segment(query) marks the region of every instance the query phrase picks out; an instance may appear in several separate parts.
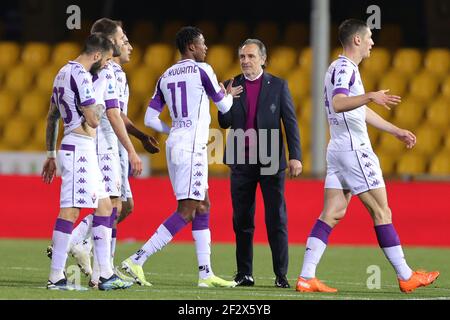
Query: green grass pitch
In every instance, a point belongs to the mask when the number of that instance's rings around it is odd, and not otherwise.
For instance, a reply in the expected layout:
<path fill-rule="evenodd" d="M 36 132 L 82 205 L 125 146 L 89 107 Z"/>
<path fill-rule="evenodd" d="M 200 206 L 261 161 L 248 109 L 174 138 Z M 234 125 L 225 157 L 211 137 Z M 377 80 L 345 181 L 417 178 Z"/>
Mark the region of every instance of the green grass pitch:
<path fill-rule="evenodd" d="M 319 266 L 317 274 L 325 283 L 339 289 L 338 294 L 300 294 L 295 291 L 295 281 L 300 270 L 303 257 L 304 246 L 290 245 L 290 261 L 288 278 L 292 289 L 280 289 L 273 287 L 274 279 L 271 256 L 269 247 L 264 245 L 256 245 L 254 255 L 254 275 L 256 283 L 254 287 L 241 287 L 225 289 L 213 288 L 198 288 L 196 285 L 198 277 L 195 249 L 192 243 L 172 243 L 148 260 L 144 267 L 147 279 L 152 283 L 153 287 L 143 287 L 136 285 L 127 290 L 104 292 L 93 290 L 85 292 L 75 292 L 47 291 L 45 287 L 49 271 L 50 260 L 45 256 L 45 250 L 49 242 L 41 240 L 6 240 L 0 240 L 0 299 L 134 299 L 176 300 L 287 300 L 312 299 L 316 300 L 391 299 L 450 299 L 450 249 L 434 248 L 404 247 L 404 251 L 408 262 L 413 269 L 424 268 L 428 270 L 439 270 L 441 275 L 434 284 L 425 288 L 420 288 L 411 294 L 404 294 L 399 291 L 395 273 L 378 247 L 329 246 Z M 212 266 L 215 274 L 231 280 L 235 270 L 234 245 L 224 244 L 212 244 Z M 140 247 L 142 243 L 127 243 L 119 242 L 115 262 L 119 263 Z M 367 284 L 368 279 L 372 274 L 367 271 L 372 264 L 380 268 L 381 284 L 380 288 L 368 289 Z M 87 285 L 87 278 L 82 275 L 82 284 Z M 68 261 L 68 265 L 75 264 L 71 256 Z"/>

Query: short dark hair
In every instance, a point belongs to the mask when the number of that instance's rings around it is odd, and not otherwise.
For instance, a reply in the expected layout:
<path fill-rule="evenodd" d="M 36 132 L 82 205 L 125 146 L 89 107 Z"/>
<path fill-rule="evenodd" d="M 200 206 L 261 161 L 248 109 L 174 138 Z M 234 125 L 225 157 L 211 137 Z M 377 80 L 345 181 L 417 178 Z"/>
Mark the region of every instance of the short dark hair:
<path fill-rule="evenodd" d="M 103 34 L 99 33 L 94 33 L 90 35 L 89 35 L 86 40 L 84 44 L 84 47 L 82 52 L 86 54 L 91 54 L 98 51 L 102 52 L 106 52 L 112 50 L 114 50 L 114 46 L 112 42 Z"/>
<path fill-rule="evenodd" d="M 181 54 L 184 54 L 188 45 L 194 42 L 195 39 L 203 34 L 203 33 L 199 28 L 190 26 L 187 26 L 183 27 L 177 32 L 176 37 L 176 45 Z"/>
<path fill-rule="evenodd" d="M 338 36 L 339 40 L 343 47 L 348 46 L 351 42 L 354 35 L 364 29 L 368 28 L 367 24 L 364 21 L 356 19 L 347 19 L 341 23 L 338 29 Z"/>
<path fill-rule="evenodd" d="M 96 21 L 95 21 L 91 28 L 91 33 L 101 33 L 108 37 L 112 37 L 116 32 L 118 27 L 122 27 L 122 22 L 118 20 L 114 20 L 107 18 L 102 18 Z"/>

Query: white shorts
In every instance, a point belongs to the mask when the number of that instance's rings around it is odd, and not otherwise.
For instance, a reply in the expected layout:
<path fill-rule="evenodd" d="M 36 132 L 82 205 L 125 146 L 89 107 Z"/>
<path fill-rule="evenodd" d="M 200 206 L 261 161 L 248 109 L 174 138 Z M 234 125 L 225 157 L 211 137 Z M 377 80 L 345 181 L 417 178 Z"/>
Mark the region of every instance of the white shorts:
<path fill-rule="evenodd" d="M 347 151 L 335 151 L 331 150 L 327 151 L 327 175 L 325 181 L 325 188 L 340 189 L 350 190 L 353 195 L 356 195 L 369 190 L 384 187 L 385 185 L 379 161 L 377 157 L 373 151 L 369 149 L 361 149 L 363 150 Z"/>
<path fill-rule="evenodd" d="M 107 198 L 108 194 L 106 193 L 104 184 L 102 182 L 102 177 L 98 166 L 95 142 L 93 138 L 73 133 L 71 133 L 63 137 L 60 150 L 58 152 L 58 161 L 61 169 L 62 185 L 61 183 L 60 204 L 60 208 L 97 208 L 99 199 Z"/>
<path fill-rule="evenodd" d="M 121 197 L 122 201 L 126 201 L 128 198 L 132 198 L 132 194 L 131 189 L 129 182 L 129 160 L 127 151 L 121 146 L 119 146 L 119 152 L 121 171 Z"/>
<path fill-rule="evenodd" d="M 105 154 L 98 154 L 98 165 L 100 169 L 105 187 L 106 192 L 108 193 L 110 197 L 121 197 L 121 179 L 122 181 L 121 172 L 119 154 L 117 153 L 107 153 Z"/>
<path fill-rule="evenodd" d="M 166 144 L 166 154 L 169 174 L 172 186 L 177 200 L 190 199 L 204 201 L 208 186 L 207 182 L 208 178 L 208 169 L 207 150 L 206 146 L 199 147 L 196 152 L 188 151 L 177 146 L 170 146 Z"/>

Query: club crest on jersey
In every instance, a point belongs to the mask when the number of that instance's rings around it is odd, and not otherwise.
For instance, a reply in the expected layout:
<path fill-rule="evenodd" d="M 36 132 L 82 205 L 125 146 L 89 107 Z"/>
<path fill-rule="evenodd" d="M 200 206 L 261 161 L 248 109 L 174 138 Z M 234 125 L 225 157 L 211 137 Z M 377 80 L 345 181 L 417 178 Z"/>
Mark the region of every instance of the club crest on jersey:
<path fill-rule="evenodd" d="M 271 112 L 274 113 L 275 113 L 276 107 L 273 103 L 270 107 Z"/>
<path fill-rule="evenodd" d="M 112 85 L 113 84 L 109 84 L 108 89 L 108 93 L 110 94 L 114 93 L 114 89 Z"/>

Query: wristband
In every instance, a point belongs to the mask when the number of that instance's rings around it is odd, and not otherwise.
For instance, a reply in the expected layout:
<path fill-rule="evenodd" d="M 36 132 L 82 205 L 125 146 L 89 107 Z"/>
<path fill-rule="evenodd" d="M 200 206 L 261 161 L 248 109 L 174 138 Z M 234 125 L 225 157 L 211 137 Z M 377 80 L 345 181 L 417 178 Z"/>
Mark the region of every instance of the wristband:
<path fill-rule="evenodd" d="M 50 158 L 56 158 L 56 151 L 54 150 L 52 151 L 47 151 L 47 157 Z"/>

